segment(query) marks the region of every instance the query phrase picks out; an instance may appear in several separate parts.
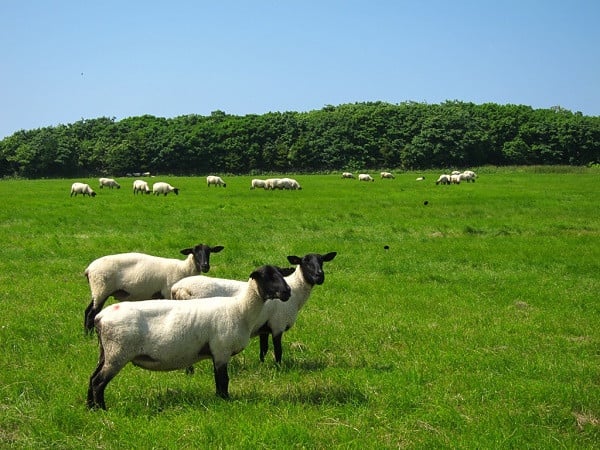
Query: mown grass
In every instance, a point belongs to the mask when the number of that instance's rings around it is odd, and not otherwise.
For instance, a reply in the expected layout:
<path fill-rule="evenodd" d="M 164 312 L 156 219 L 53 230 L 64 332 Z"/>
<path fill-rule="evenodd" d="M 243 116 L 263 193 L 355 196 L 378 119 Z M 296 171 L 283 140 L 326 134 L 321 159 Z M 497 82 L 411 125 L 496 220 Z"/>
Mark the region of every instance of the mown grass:
<path fill-rule="evenodd" d="M 557 171 L 482 168 L 477 183 L 436 187 L 432 171 L 422 183 L 410 172 L 391 180 L 362 183 L 332 175 L 296 176 L 305 189 L 294 192 L 249 191 L 250 177 L 227 177 L 227 189 L 206 188 L 203 178 L 163 178 L 182 188 L 178 197 L 133 196 L 125 179 L 121 191 L 99 190 L 97 198 L 69 198 L 70 180 L 9 180 L 1 182 L 0 245 L 0 447 L 19 448 L 331 448 L 435 448 L 595 448 L 600 440 L 600 349 L 598 170 L 588 169 Z M 176 258 L 180 249 L 201 242 L 227 247 L 212 258 L 211 275 L 244 279 L 256 267 L 265 263 L 285 265 L 287 254 L 338 251 L 338 256 L 326 266 L 326 284 L 317 287 L 294 328 L 284 335 L 284 363 L 278 368 L 270 356 L 260 365 L 256 340 L 230 363 L 232 401 L 215 398 L 211 364 L 202 361 L 191 378 L 182 372 L 152 373 L 128 365 L 106 390 L 107 412 L 85 409 L 86 386 L 97 359 L 97 342 L 82 335 L 83 311 L 89 300 L 89 289 L 82 274 L 89 261 L 105 254 L 136 250 Z"/>

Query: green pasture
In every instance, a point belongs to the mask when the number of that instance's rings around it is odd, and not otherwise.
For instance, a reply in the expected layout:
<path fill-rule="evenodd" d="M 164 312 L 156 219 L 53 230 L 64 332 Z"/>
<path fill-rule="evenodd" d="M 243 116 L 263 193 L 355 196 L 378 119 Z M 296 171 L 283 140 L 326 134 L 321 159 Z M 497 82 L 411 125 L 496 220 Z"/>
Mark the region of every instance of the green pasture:
<path fill-rule="evenodd" d="M 0 448 L 104 448 L 108 449 L 189 448 L 598 448 L 600 429 L 600 171 L 590 168 L 514 168 L 480 168 L 477 183 L 436 187 L 437 172 L 399 173 L 395 179 L 369 183 L 341 179 L 339 175 L 295 175 L 303 191 L 249 190 L 251 176 L 224 176 L 228 188 L 207 188 L 204 177 L 156 177 L 147 181 L 167 181 L 181 189 L 180 196 L 133 196 L 130 179 L 120 178 L 121 190 L 98 189 L 98 180 L 0 180 Z M 107 254 L 135 251 L 182 259 L 179 250 L 200 243 L 226 246 L 223 252 L 212 255 L 210 276 L 246 279 L 253 269 L 266 263 L 287 266 L 286 255 L 337 251 L 337 257 L 325 265 L 326 282 L 316 288 L 294 327 L 283 336 L 283 364 L 276 367 L 271 353 L 261 365 L 257 339 L 230 362 L 230 401 L 215 397 L 211 362 L 199 362 L 192 377 L 183 372 L 153 373 L 129 365 L 107 386 L 107 411 L 88 411 L 85 405 L 88 380 L 98 358 L 97 339 L 83 334 L 83 313 L 91 295 L 82 271 L 93 259 Z M 94 198 L 68 196 L 72 181 L 88 181 L 99 194 Z"/>

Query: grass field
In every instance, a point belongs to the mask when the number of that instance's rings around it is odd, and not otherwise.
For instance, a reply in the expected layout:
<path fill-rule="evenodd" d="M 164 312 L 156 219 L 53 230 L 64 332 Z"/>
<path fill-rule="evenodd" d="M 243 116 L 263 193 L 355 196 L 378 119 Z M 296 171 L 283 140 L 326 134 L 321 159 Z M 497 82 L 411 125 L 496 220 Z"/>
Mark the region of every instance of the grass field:
<path fill-rule="evenodd" d="M 599 170 L 581 168 L 482 168 L 477 183 L 454 186 L 435 186 L 436 173 L 425 173 L 425 182 L 415 182 L 415 172 L 369 183 L 340 179 L 338 175 L 297 175 L 303 191 L 249 191 L 250 177 L 226 177 L 227 189 L 207 188 L 203 178 L 161 177 L 182 189 L 179 196 L 133 196 L 127 178 L 121 190 L 98 190 L 97 198 L 68 197 L 72 180 L 0 180 L 0 305 L 0 448 L 481 448 L 597 448 L 600 438 L 600 247 Z M 87 411 L 85 404 L 88 380 L 98 358 L 97 340 L 83 335 L 83 312 L 89 301 L 89 289 L 82 272 L 90 261 L 105 254 L 138 251 L 180 259 L 179 250 L 201 242 L 226 248 L 211 258 L 211 276 L 245 279 L 254 268 L 265 263 L 287 265 L 286 255 L 338 251 L 337 257 L 325 266 L 326 282 L 316 288 L 294 327 L 283 336 L 283 364 L 277 368 L 270 353 L 261 365 L 256 339 L 230 363 L 230 402 L 215 397 L 211 362 L 200 362 L 193 377 L 180 372 L 153 373 L 128 365 L 106 389 L 107 411 Z M 97 188 L 97 179 L 84 180 Z"/>

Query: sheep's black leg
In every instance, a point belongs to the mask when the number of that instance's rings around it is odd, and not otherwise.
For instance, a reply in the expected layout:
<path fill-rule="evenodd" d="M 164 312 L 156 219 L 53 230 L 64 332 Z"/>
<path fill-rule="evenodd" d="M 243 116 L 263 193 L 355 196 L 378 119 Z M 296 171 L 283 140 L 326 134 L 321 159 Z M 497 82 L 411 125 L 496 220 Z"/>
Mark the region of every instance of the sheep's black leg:
<path fill-rule="evenodd" d="M 92 409 L 99 407 L 106 410 L 106 406 L 104 400 L 104 391 L 108 382 L 115 376 L 113 375 L 103 376 L 101 373 L 105 363 L 104 349 L 100 345 L 100 352 L 98 364 L 91 376 L 90 379 L 87 397 L 87 408 Z"/>
<path fill-rule="evenodd" d="M 84 329 L 86 333 L 91 333 L 91 329 L 89 326 L 89 317 L 91 313 L 91 311 L 93 307 L 93 301 L 91 301 L 89 305 L 87 307 L 85 311 L 84 318 Z M 92 328 L 93 326 L 93 320 L 92 322 Z"/>
<path fill-rule="evenodd" d="M 227 399 L 229 398 L 228 388 L 229 380 L 227 367 L 227 363 L 224 363 L 218 366 L 213 360 L 214 371 L 214 375 L 216 388 L 216 395 L 222 398 Z"/>
<path fill-rule="evenodd" d="M 272 337 L 274 349 L 275 359 L 276 363 L 280 364 L 282 359 L 282 337 L 283 333 L 276 334 L 278 335 L 273 334 Z"/>
<path fill-rule="evenodd" d="M 264 332 L 260 334 L 259 333 L 260 345 L 260 352 L 259 356 L 261 362 L 264 362 L 265 355 L 267 354 L 268 350 L 268 343 L 269 333 L 264 333 Z"/>
<path fill-rule="evenodd" d="M 94 327 L 94 321 L 96 316 L 101 310 L 108 297 L 102 300 L 101 302 L 97 302 L 97 306 L 94 306 L 94 300 L 92 300 L 88 306 L 85 311 L 85 320 L 84 324 L 85 330 L 88 334 L 92 334 Z"/>

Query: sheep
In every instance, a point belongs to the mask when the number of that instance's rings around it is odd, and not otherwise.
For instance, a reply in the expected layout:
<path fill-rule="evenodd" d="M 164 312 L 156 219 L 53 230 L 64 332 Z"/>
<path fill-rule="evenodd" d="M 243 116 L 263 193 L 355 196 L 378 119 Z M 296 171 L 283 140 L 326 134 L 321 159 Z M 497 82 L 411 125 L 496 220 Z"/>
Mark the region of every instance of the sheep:
<path fill-rule="evenodd" d="M 266 181 L 264 180 L 258 179 L 254 179 L 251 181 L 251 185 L 250 189 L 261 188 L 266 189 Z"/>
<path fill-rule="evenodd" d="M 460 174 L 459 175 L 461 181 L 463 180 L 467 182 L 472 182 L 474 183 L 477 176 L 475 172 L 468 170 L 466 171 L 465 171 Z"/>
<path fill-rule="evenodd" d="M 442 175 L 441 174 L 436 182 L 436 185 L 442 184 L 443 185 L 449 185 L 451 182 L 451 175 L 443 174 Z"/>
<path fill-rule="evenodd" d="M 395 179 L 395 177 L 392 173 L 388 172 L 381 172 L 381 174 L 380 174 L 382 179 Z"/>
<path fill-rule="evenodd" d="M 276 298 L 285 303 L 290 297 L 291 289 L 284 279 L 281 269 L 273 266 L 262 266 L 251 273 L 244 289 L 234 297 L 221 297 L 181 302 L 154 300 L 139 302 L 126 302 L 112 305 L 99 313 L 94 322 L 99 341 L 99 358 L 97 366 L 89 380 L 87 404 L 89 409 L 106 408 L 104 393 L 106 386 L 128 362 L 148 370 L 159 371 L 169 371 L 189 367 L 199 360 L 212 358 L 216 393 L 220 398 L 229 399 L 229 386 L 228 363 L 232 356 L 242 351 L 249 343 L 251 332 L 255 327 L 267 300 Z"/>
<path fill-rule="evenodd" d="M 264 358 L 268 350 L 268 338 L 271 333 L 276 363 L 280 364 L 282 359 L 282 334 L 294 325 L 299 311 L 307 301 L 314 286 L 323 284 L 325 277 L 323 270 L 323 264 L 334 259 L 338 252 L 331 252 L 324 255 L 314 253 L 310 253 L 301 258 L 297 256 L 287 256 L 288 261 L 292 264 L 297 265 L 296 270 L 285 278 L 292 291 L 292 295 L 288 303 L 270 302 L 265 306 L 263 318 L 252 331 L 252 337 L 260 336 L 260 361 L 264 363 Z M 171 291 L 171 298 L 181 300 L 219 296 L 229 296 L 238 295 L 245 282 L 234 280 L 214 278 L 200 275 L 184 278 L 173 285 Z"/>
<path fill-rule="evenodd" d="M 208 272 L 210 268 L 210 254 L 222 251 L 224 247 L 220 246 L 211 247 L 204 244 L 199 244 L 194 247 L 181 250 L 180 253 L 188 257 L 184 260 L 165 258 L 139 253 L 125 253 L 103 256 L 91 262 L 84 272 L 89 284 L 91 292 L 91 301 L 85 310 L 84 325 L 86 332 L 92 332 L 94 318 L 102 308 L 107 299 L 112 296 L 118 301 L 135 301 L 156 298 L 169 298 L 172 284 L 185 277 Z"/>
<path fill-rule="evenodd" d="M 353 174 L 349 172 L 343 172 L 341 176 L 342 179 L 346 178 L 350 179 L 354 179 L 355 178 Z"/>
<path fill-rule="evenodd" d="M 368 174 L 359 174 L 358 179 L 360 181 L 374 181 L 374 179 Z"/>
<path fill-rule="evenodd" d="M 226 184 L 221 177 L 209 175 L 206 179 L 207 181 L 207 185 L 209 188 L 211 184 L 212 185 L 226 187 Z"/>
<path fill-rule="evenodd" d="M 150 194 L 151 191 L 147 182 L 143 180 L 137 180 L 133 181 L 133 192 L 135 196 L 138 192 L 139 192 L 147 194 Z"/>
<path fill-rule="evenodd" d="M 96 194 L 93 190 L 87 183 L 74 182 L 71 187 L 70 196 L 77 196 L 77 194 L 87 195 L 95 198 Z"/>
<path fill-rule="evenodd" d="M 451 184 L 460 184 L 461 178 L 460 179 L 460 174 L 452 174 L 450 178 Z"/>
<path fill-rule="evenodd" d="M 120 190 L 120 185 L 116 180 L 109 178 L 99 178 L 99 184 L 101 189 L 105 186 L 109 187 L 111 190 L 114 186 L 115 187 Z"/>
<path fill-rule="evenodd" d="M 277 186 L 279 189 L 294 190 L 302 190 L 302 188 L 298 182 L 294 179 L 288 178 L 283 178 L 278 181 Z"/>
<path fill-rule="evenodd" d="M 419 176 L 421 177 L 417 177 L 416 180 L 417 181 L 424 181 L 425 179 L 425 177 L 423 176 Z"/>
<path fill-rule="evenodd" d="M 177 195 L 178 195 L 179 191 L 179 189 L 174 187 L 169 184 L 165 182 L 157 182 L 153 184 L 153 194 L 159 196 L 157 195 L 163 194 L 165 197 L 168 193 L 173 192 Z"/>
<path fill-rule="evenodd" d="M 278 178 L 271 178 L 266 180 L 265 181 L 265 189 L 270 190 L 275 189 L 280 179 Z"/>

